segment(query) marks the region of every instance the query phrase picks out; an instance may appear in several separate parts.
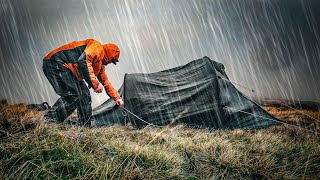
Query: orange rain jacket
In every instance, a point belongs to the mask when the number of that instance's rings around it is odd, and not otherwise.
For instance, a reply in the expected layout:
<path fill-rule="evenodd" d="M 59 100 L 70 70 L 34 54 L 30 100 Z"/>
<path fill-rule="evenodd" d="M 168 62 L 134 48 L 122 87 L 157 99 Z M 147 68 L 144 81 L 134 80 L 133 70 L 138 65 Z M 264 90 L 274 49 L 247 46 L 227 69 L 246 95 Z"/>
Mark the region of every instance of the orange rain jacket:
<path fill-rule="evenodd" d="M 97 41 L 93 39 L 88 39 L 81 41 L 74 41 L 68 44 L 62 46 L 52 51 L 46 56 L 45 55 L 44 60 L 51 60 L 60 63 L 65 67 L 71 70 L 72 73 L 80 80 L 84 79 L 88 83 L 89 87 L 98 88 L 99 81 L 103 84 L 108 95 L 116 101 L 120 98 L 119 93 L 114 88 L 109 80 L 107 76 L 106 71 L 105 65 L 111 62 L 112 58 L 119 58 L 120 54 L 120 50 L 116 45 L 112 44 L 108 44 L 102 45 Z"/>

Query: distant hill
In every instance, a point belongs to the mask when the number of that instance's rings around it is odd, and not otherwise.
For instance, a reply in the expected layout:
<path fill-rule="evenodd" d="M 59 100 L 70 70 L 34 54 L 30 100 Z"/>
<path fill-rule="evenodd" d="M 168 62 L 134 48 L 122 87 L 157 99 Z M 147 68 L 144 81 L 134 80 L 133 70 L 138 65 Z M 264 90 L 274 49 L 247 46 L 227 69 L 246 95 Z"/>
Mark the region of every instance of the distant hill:
<path fill-rule="evenodd" d="M 315 111 L 319 111 L 320 109 L 320 102 L 312 101 L 296 101 L 280 99 L 271 98 L 267 98 L 259 102 L 261 105 L 266 106 L 280 107 L 284 106 L 284 107 L 288 106 L 297 109 L 302 109 Z"/>

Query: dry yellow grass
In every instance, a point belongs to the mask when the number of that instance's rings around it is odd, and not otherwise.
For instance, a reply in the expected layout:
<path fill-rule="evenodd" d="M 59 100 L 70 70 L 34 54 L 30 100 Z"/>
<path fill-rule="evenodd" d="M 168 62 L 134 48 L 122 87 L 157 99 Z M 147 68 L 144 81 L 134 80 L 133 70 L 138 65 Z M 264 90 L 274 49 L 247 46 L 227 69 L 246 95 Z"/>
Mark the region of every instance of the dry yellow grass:
<path fill-rule="evenodd" d="M 293 109 L 286 107 L 280 107 L 264 106 L 263 108 L 272 115 L 278 118 L 279 119 L 294 125 L 312 130 L 313 131 L 320 132 L 319 126 L 320 120 L 320 111 L 315 111 L 303 109 Z"/>
<path fill-rule="evenodd" d="M 38 122 L 41 113 L 28 110 L 22 105 L 13 105 L 1 103 L 0 107 L 1 117 L 1 126 L 0 161 L 1 165 L 0 174 L 1 179 L 146 179 L 276 179 L 317 179 L 320 175 L 320 137 L 316 134 L 307 132 L 301 129 L 285 125 L 256 130 L 210 131 L 202 129 L 191 129 L 181 125 L 170 128 L 155 128 L 149 127 L 139 130 L 135 130 L 130 127 L 120 126 L 87 129 L 63 124 L 59 125 L 53 124 L 46 124 Z M 306 118 L 292 110 L 270 107 L 263 107 L 277 117 L 291 122 L 295 121 L 303 125 Z M 316 126 L 310 125 L 315 121 L 308 120 L 305 127 L 317 131 Z M 319 112 L 303 111 L 312 117 L 319 117 Z M 35 129 L 22 128 L 31 123 Z M 74 139 L 74 134 L 77 134 L 78 138 Z"/>
<path fill-rule="evenodd" d="M 18 132 L 30 130 L 35 128 L 39 121 L 39 119 L 42 113 L 37 111 L 29 110 L 25 104 L 11 105 L 6 102 L 6 100 L 1 100 L 0 105 L 0 137 L 4 136 L 4 133 L 7 134 L 17 133 Z"/>

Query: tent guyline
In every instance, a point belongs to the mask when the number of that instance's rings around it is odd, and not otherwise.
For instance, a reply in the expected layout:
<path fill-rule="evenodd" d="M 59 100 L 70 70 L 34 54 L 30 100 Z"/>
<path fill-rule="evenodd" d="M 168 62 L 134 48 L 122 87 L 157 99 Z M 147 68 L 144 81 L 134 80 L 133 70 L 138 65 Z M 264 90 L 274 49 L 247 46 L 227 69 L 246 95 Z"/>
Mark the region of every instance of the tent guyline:
<path fill-rule="evenodd" d="M 126 119 L 127 113 L 130 113 L 131 114 L 143 122 L 151 126 L 160 127 L 166 127 L 172 125 L 179 117 L 174 118 L 171 122 L 171 123 L 166 126 L 161 126 L 150 123 L 145 120 L 144 120 L 132 112 L 127 109 L 127 108 L 120 106 L 123 110 L 124 110 L 122 114 Z"/>
<path fill-rule="evenodd" d="M 257 115 L 257 114 L 250 113 L 245 111 L 239 110 L 232 108 L 228 107 L 224 107 L 231 110 L 233 110 L 247 114 L 248 114 L 262 118 L 269 120 L 278 122 L 284 124 L 297 128 L 313 133 L 316 134 L 318 133 L 315 131 L 314 131 L 300 127 L 301 126 L 298 126 L 288 123 L 274 119 L 269 118 Z"/>
<path fill-rule="evenodd" d="M 131 114 L 143 122 L 149 125 L 157 127 L 166 127 L 164 126 L 159 126 L 148 122 L 144 120 L 135 114 L 124 107 L 120 106 L 124 111 Z M 125 114 L 124 112 L 123 116 L 127 116 L 126 112 Z"/>
<path fill-rule="evenodd" d="M 239 83 L 236 83 L 230 80 L 223 77 L 221 77 L 222 79 L 228 81 L 234 85 L 241 87 L 247 90 L 247 91 L 256 92 L 254 90 Z"/>
<path fill-rule="evenodd" d="M 234 85 L 241 87 L 249 91 L 257 94 L 258 95 L 264 96 L 263 94 L 259 93 L 252 89 L 241 84 L 237 83 L 236 83 L 225 78 L 221 78 L 223 79 L 227 81 L 228 81 Z M 289 108 L 293 110 L 297 110 L 297 112 L 306 116 L 314 120 L 319 121 L 320 121 L 320 120 L 307 114 L 300 111 L 298 110 L 300 109 L 295 108 L 285 104 L 286 103 L 282 103 L 281 100 L 279 103 L 284 106 Z"/>

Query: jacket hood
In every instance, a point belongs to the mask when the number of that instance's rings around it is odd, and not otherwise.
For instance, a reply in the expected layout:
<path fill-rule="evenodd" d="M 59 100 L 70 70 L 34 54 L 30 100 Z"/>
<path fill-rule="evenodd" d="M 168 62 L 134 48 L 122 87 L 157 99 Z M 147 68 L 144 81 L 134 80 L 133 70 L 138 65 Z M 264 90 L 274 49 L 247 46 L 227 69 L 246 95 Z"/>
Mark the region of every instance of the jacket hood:
<path fill-rule="evenodd" d="M 120 55 L 120 50 L 118 46 L 112 43 L 110 43 L 103 45 L 103 46 L 105 53 L 105 55 L 103 60 L 103 64 L 105 64 L 105 65 L 111 62 L 111 60 L 115 58 L 115 59 L 119 59 Z"/>

